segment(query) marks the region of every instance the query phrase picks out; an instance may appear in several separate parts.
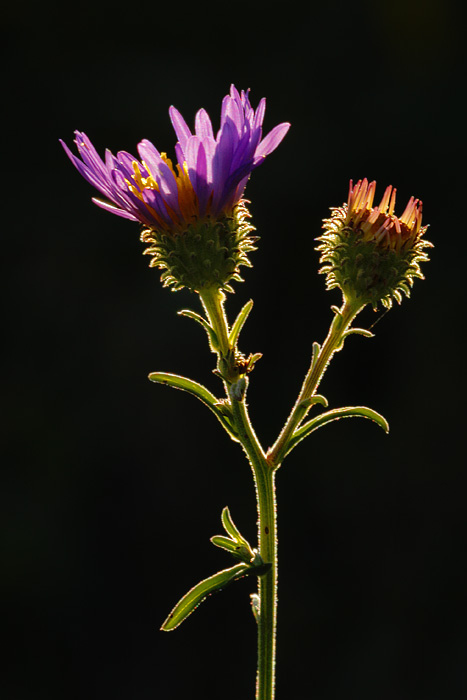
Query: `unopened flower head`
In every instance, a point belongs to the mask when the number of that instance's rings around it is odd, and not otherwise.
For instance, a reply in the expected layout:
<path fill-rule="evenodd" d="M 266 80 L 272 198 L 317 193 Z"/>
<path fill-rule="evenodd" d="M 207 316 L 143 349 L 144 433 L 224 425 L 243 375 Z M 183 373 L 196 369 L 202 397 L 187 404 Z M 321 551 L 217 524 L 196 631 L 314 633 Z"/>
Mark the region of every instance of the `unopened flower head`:
<path fill-rule="evenodd" d="M 359 301 L 363 304 L 371 304 L 376 309 L 379 301 L 389 309 L 394 299 L 400 304 L 404 294 L 409 297 L 414 278 L 424 278 L 420 268 L 420 263 L 429 259 L 424 249 L 433 245 L 422 237 L 428 226 L 422 226 L 422 201 L 411 197 L 402 215 L 398 217 L 394 214 L 396 189 L 388 185 L 379 206 L 372 207 L 377 183 L 364 180 L 354 184 L 350 181 L 348 201 L 341 207 L 332 209 L 332 216 L 324 221 L 324 234 L 317 239 L 321 242 L 317 249 L 321 252 L 320 262 L 324 264 L 320 272 L 326 274 L 327 289 L 339 287 L 346 299 Z"/>
<path fill-rule="evenodd" d="M 64 149 L 82 176 L 104 196 L 106 200 L 92 199 L 97 205 L 117 215 L 143 224 L 142 241 L 150 244 L 145 253 L 152 256 L 151 265 L 163 270 L 162 279 L 165 285 L 172 285 L 175 290 L 185 287 L 198 291 L 203 287 L 230 289 L 229 281 L 239 278 L 239 265 L 249 265 L 248 254 L 254 247 L 253 227 L 248 223 L 249 214 L 242 196 L 250 175 L 281 142 L 290 126 L 286 123 L 279 124 L 262 139 L 262 127 L 265 111 L 265 98 L 260 101 L 256 110 L 250 106 L 249 91 L 239 93 L 233 85 L 222 101 L 220 128 L 215 136 L 209 115 L 203 108 L 196 113 L 194 135 L 175 106 L 170 108 L 169 113 L 178 141 L 175 146 L 176 164 L 145 138 L 138 146 L 139 159 L 122 150 L 115 156 L 107 149 L 104 162 L 87 136 L 81 132 L 75 132 L 79 158 L 62 142 Z"/>

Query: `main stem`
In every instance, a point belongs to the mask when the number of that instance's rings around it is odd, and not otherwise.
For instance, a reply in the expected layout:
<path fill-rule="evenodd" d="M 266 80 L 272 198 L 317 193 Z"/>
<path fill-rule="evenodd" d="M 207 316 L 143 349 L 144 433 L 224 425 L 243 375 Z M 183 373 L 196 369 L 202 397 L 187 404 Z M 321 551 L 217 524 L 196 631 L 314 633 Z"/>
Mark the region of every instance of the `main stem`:
<path fill-rule="evenodd" d="M 268 563 L 272 566 L 266 574 L 258 578 L 259 613 L 258 620 L 258 658 L 256 692 L 256 700 L 273 700 L 275 693 L 275 672 L 277 609 L 277 574 L 278 570 L 277 549 L 277 525 L 274 471 L 269 464 L 250 423 L 245 400 L 240 401 L 233 400 L 232 405 L 236 423 L 243 447 L 248 457 L 253 472 L 257 499 L 259 552 L 263 562 Z"/>
<path fill-rule="evenodd" d="M 268 460 L 251 424 L 244 393 L 240 399 L 237 392 L 230 392 L 228 383 L 224 381 L 240 441 L 252 468 L 256 492 L 258 519 L 258 549 L 263 562 L 271 565 L 267 573 L 258 578 L 259 613 L 258 620 L 258 657 L 256 691 L 256 700 L 274 700 L 275 684 L 276 631 L 277 621 L 277 527 L 274 470 Z M 210 290 L 200 294 L 203 305 L 210 323 L 217 336 L 219 343 L 219 360 L 226 360 L 234 356 L 228 340 L 229 329 L 223 305 L 225 296 L 221 292 Z"/>
<path fill-rule="evenodd" d="M 259 550 L 263 561 L 271 563 L 271 568 L 268 573 L 258 579 L 258 593 L 260 601 L 258 627 L 258 663 L 256 693 L 256 700 L 273 700 L 275 695 L 276 632 L 277 626 L 277 591 L 278 569 L 277 546 L 277 519 L 274 471 L 269 467 L 267 471 L 255 475 L 258 510 L 258 530 Z"/>

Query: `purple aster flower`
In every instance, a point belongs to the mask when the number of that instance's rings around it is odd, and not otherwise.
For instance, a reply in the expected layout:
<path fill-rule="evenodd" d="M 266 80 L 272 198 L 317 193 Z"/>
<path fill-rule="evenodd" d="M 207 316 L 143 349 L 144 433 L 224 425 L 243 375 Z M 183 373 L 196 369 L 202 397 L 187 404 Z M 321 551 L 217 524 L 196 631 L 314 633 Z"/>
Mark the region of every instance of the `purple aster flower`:
<path fill-rule="evenodd" d="M 229 95 L 223 97 L 220 128 L 215 137 L 210 118 L 204 109 L 199 110 L 195 119 L 194 135 L 175 106 L 170 108 L 170 116 L 178 141 L 175 147 L 177 162 L 175 167 L 165 153 L 160 153 L 151 142 L 145 139 L 138 145 L 139 160 L 123 150 L 115 156 L 107 150 L 103 161 L 87 136 L 79 131 L 75 131 L 79 157 L 73 154 L 65 143 L 61 142 L 70 159 L 84 178 L 98 190 L 105 199 L 92 198 L 97 205 L 119 216 L 142 223 L 154 231 L 181 232 L 196 220 L 209 218 L 215 220 L 231 214 L 241 199 L 249 176 L 280 143 L 289 129 L 289 123 L 278 124 L 263 139 L 262 128 L 265 111 L 265 98 L 261 100 L 256 110 L 251 107 L 248 91 L 239 93 L 232 84 Z"/>

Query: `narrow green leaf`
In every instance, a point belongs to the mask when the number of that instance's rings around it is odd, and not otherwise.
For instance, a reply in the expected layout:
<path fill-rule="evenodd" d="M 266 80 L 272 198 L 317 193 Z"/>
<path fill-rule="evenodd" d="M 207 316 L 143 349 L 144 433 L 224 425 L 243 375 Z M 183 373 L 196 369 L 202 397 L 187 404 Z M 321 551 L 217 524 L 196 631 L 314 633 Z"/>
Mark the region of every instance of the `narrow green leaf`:
<path fill-rule="evenodd" d="M 230 535 L 232 539 L 249 547 L 250 548 L 248 541 L 243 537 L 236 526 L 233 521 L 228 507 L 226 506 L 222 511 L 221 517 L 222 523 L 226 532 Z"/>
<path fill-rule="evenodd" d="M 220 349 L 220 347 L 217 336 L 214 330 L 205 318 L 204 318 L 199 314 L 195 312 L 190 310 L 185 309 L 178 312 L 178 315 L 184 316 L 192 319 L 199 323 L 203 327 L 207 334 L 210 346 L 213 351 L 216 352 Z"/>
<path fill-rule="evenodd" d="M 253 554 L 249 547 L 247 547 L 243 544 L 223 536 L 214 536 L 209 539 L 214 545 L 227 551 L 237 558 L 244 562 L 249 564 L 253 558 Z"/>
<path fill-rule="evenodd" d="M 373 333 L 369 330 L 361 328 L 350 328 L 343 334 L 343 338 L 345 338 L 350 335 L 353 334 L 358 334 L 363 336 L 369 338 L 375 337 Z"/>
<path fill-rule="evenodd" d="M 243 307 L 239 313 L 233 325 L 229 335 L 229 343 L 230 347 L 234 348 L 237 344 L 240 333 L 247 318 L 253 306 L 253 300 L 249 300 Z"/>
<path fill-rule="evenodd" d="M 219 407 L 219 400 L 204 386 L 194 381 L 182 376 L 174 374 L 162 372 L 154 372 L 149 375 L 149 379 L 154 382 L 171 386 L 171 387 L 185 391 L 191 394 L 207 405 L 216 416 L 230 436 L 236 441 L 238 441 L 238 437 L 236 432 L 224 412 Z"/>
<path fill-rule="evenodd" d="M 242 562 L 228 569 L 223 570 L 202 581 L 195 586 L 178 602 L 162 625 L 161 630 L 166 631 L 171 631 L 180 625 L 196 608 L 203 601 L 214 592 L 222 589 L 232 582 L 244 576 L 248 573 L 255 573 L 255 569 Z"/>
<path fill-rule="evenodd" d="M 231 539 L 224 536 L 218 535 L 219 536 L 214 536 L 209 539 L 214 545 L 232 553 L 234 553 L 241 546 L 237 542 Z"/>
<path fill-rule="evenodd" d="M 317 429 L 331 422 L 342 418 L 355 417 L 361 417 L 369 419 L 375 422 L 387 433 L 389 432 L 389 424 L 383 416 L 370 408 L 362 406 L 357 406 L 353 407 L 345 407 L 331 410 L 321 414 L 308 422 L 295 431 L 288 445 L 287 454 L 302 440 Z"/>

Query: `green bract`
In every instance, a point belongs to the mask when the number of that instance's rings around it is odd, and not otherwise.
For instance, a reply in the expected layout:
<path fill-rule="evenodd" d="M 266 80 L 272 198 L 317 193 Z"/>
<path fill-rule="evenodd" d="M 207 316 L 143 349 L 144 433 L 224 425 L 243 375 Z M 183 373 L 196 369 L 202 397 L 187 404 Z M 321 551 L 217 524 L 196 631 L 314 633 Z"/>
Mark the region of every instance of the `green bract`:
<path fill-rule="evenodd" d="M 215 220 L 210 217 L 195 220 L 182 232 L 172 232 L 146 227 L 141 234 L 141 241 L 151 244 L 143 253 L 153 256 L 150 265 L 163 270 L 161 277 L 164 286 L 171 286 L 174 291 L 186 288 L 196 292 L 201 292 L 206 289 L 212 289 L 232 292 L 231 281 L 243 281 L 240 275 L 240 265 L 252 267 L 247 254 L 256 249 L 254 244 L 259 238 L 251 235 L 254 228 L 248 221 L 250 214 L 243 199 L 235 206 L 231 215 L 223 215 Z"/>

